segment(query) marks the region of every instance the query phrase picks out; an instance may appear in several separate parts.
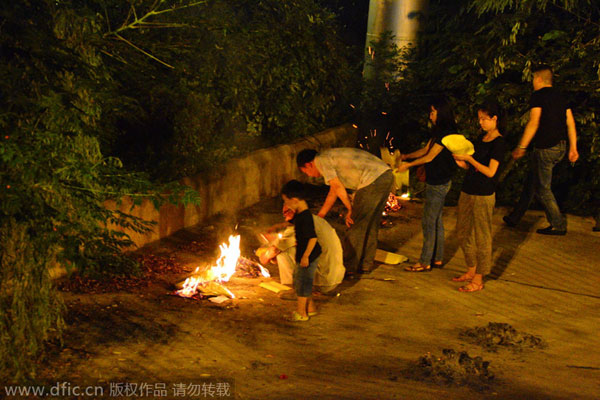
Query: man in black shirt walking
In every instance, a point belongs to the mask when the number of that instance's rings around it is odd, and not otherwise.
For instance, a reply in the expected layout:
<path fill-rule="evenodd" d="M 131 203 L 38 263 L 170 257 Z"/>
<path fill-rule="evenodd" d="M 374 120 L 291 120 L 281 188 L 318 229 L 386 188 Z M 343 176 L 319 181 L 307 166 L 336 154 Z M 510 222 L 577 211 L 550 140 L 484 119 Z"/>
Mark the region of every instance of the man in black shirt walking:
<path fill-rule="evenodd" d="M 562 94 L 552 86 L 552 69 L 545 64 L 533 69 L 533 84 L 534 92 L 531 97 L 529 120 L 517 147 L 512 153 L 513 159 L 518 159 L 524 156 L 529 145 L 533 144 L 533 150 L 530 156 L 530 170 L 520 200 L 512 212 L 503 218 L 505 223 L 510 226 L 515 226 L 527 210 L 534 196 L 538 197 L 544 207 L 550 226 L 537 230 L 537 233 L 551 235 L 565 235 L 567 229 L 566 218 L 561 213 L 551 189 L 552 173 L 553 168 L 564 156 L 566 152 L 566 141 L 569 145 L 568 158 L 573 164 L 578 158 L 575 123 L 572 112 Z"/>

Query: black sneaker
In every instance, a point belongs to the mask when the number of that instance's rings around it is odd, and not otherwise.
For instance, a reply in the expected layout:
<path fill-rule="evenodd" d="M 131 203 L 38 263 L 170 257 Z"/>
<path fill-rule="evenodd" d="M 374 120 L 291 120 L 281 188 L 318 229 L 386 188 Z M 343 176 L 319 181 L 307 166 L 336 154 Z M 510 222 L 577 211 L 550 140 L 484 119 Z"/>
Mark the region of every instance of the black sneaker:
<path fill-rule="evenodd" d="M 511 227 L 515 227 L 517 224 L 511 220 L 510 219 L 508 216 L 504 216 L 503 219 L 504 223 L 508 226 Z"/>
<path fill-rule="evenodd" d="M 540 234 L 549 235 L 562 236 L 566 235 L 566 229 L 564 230 L 559 230 L 552 227 L 553 226 L 549 226 L 547 227 L 542 229 L 538 229 L 536 232 Z"/>

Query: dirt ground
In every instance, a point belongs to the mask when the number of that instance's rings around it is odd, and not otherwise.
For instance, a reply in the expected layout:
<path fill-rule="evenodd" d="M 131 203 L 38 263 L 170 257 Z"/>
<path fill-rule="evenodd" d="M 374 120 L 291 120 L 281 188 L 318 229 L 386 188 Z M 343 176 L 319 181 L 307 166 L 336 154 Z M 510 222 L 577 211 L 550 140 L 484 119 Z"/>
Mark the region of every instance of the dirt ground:
<path fill-rule="evenodd" d="M 266 278 L 255 279 L 234 277 L 226 286 L 238 297 L 232 301 L 221 304 L 172 296 L 172 285 L 183 277 L 183 272 L 157 276 L 147 287 L 111 293 L 89 294 L 63 293 L 68 308 L 65 347 L 57 348 L 39 374 L 40 383 L 66 382 L 70 385 L 100 385 L 116 389 L 114 393 L 103 392 L 105 397 L 116 398 L 126 383 L 147 389 L 121 398 L 227 398 L 226 388 L 238 399 L 595 399 L 600 397 L 600 302 L 598 258 L 600 234 L 592 232 L 592 220 L 569 216 L 569 234 L 565 237 L 544 237 L 533 232 L 545 223 L 542 212 L 530 210 L 520 228 L 506 228 L 500 222 L 505 209 L 498 209 L 495 216 L 495 268 L 483 291 L 470 294 L 460 293 L 451 278 L 463 271 L 463 257 L 453 236 L 456 209 L 448 206 L 445 211 L 447 246 L 446 267 L 427 273 L 404 273 L 404 265 L 379 265 L 374 272 L 354 281 L 344 282 L 332 296 L 316 296 L 321 314 L 304 323 L 292 323 L 283 319 L 296 305 L 257 285 Z M 256 233 L 281 220 L 281 200 L 271 198 L 234 216 L 224 217 L 179 233 L 142 249 L 142 253 L 173 259 L 188 271 L 216 259 L 219 244 L 237 224 L 242 237 L 242 255 L 249 255 L 259 244 Z M 435 362 L 446 348 L 488 361 L 495 378 L 480 386 L 436 382 L 432 379 L 416 380 L 411 372 L 423 367 L 416 362 L 427 353 Z M 409 202 L 392 220 L 392 225 L 380 231 L 380 247 L 408 256 L 413 261 L 418 257 L 422 240 L 420 224 L 421 202 Z M 466 341 L 460 334 L 466 328 L 485 327 L 491 322 L 508 324 L 518 332 L 534 335 L 545 343 L 545 347 L 491 348 Z M 213 391 L 190 391 L 204 384 Z M 277 280 L 277 267 L 271 264 L 270 270 Z"/>

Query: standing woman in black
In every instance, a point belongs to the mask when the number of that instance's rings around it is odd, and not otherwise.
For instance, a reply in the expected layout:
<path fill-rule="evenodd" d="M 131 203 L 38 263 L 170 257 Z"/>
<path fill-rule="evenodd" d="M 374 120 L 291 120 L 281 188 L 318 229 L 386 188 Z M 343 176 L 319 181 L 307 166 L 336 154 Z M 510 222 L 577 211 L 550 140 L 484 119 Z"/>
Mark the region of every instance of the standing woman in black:
<path fill-rule="evenodd" d="M 402 159 L 415 159 L 414 161 L 402 163 L 398 170 L 402 172 L 413 166 L 425 165 L 426 178 L 425 201 L 422 220 L 423 236 L 422 250 L 418 263 L 404 269 L 410 272 L 417 272 L 430 271 L 432 266 L 440 268 L 443 262 L 444 244 L 444 228 L 442 214 L 446 196 L 451 186 L 451 179 L 456 170 L 456 164 L 451 154 L 442 142 L 443 138 L 448 135 L 457 133 L 454 115 L 446 99 L 442 98 L 433 101 L 430 107 L 430 119 L 433 125 L 431 137 L 425 146 L 419 150 L 402 156 Z"/>
<path fill-rule="evenodd" d="M 496 178 L 499 166 L 503 162 L 507 147 L 504 139 L 501 133 L 504 129 L 504 120 L 502 111 L 496 103 L 487 103 L 478 109 L 479 123 L 483 132 L 474 143 L 474 155 L 454 155 L 457 164 L 468 171 L 464 180 L 458 203 L 457 230 L 467 266 L 467 273 L 452 279 L 457 282 L 468 283 L 458 289 L 462 292 L 475 292 L 483 289 L 483 277 L 490 273 L 492 264 L 492 217 L 495 204 Z"/>

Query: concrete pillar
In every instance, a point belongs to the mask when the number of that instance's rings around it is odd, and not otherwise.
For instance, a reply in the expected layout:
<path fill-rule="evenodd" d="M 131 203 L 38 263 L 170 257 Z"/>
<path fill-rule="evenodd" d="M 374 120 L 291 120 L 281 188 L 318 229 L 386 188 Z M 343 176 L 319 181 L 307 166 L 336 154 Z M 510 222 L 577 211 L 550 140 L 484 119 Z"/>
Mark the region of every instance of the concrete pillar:
<path fill-rule="evenodd" d="M 384 32 L 390 31 L 393 36 L 393 43 L 400 49 L 407 47 L 411 47 L 415 45 L 420 26 L 421 19 L 427 7 L 428 0 L 370 0 L 365 51 L 366 62 L 363 70 L 363 74 L 365 78 L 371 77 L 373 72 L 369 62 L 370 58 L 378 56 L 369 51 L 370 43 L 377 40 Z"/>

